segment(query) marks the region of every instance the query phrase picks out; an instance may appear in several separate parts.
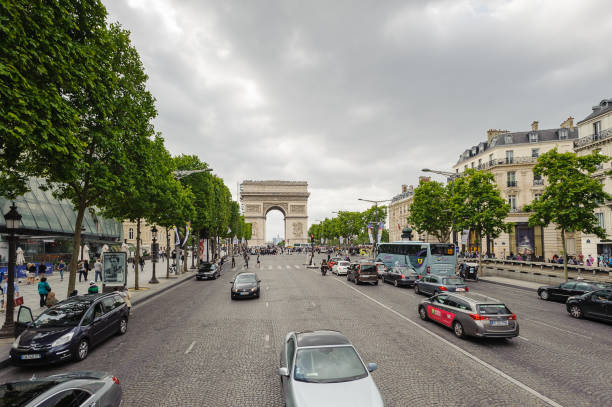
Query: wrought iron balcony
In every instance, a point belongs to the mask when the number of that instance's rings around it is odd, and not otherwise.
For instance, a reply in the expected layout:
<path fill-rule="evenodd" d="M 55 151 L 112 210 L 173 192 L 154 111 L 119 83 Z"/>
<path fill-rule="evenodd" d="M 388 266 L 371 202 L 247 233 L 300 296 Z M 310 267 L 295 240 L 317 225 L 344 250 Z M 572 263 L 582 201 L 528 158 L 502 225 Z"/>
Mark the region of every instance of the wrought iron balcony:
<path fill-rule="evenodd" d="M 574 147 L 584 147 L 596 142 L 607 139 L 612 137 L 612 127 L 604 130 L 597 134 L 593 134 L 589 136 L 580 138 L 574 141 Z"/>
<path fill-rule="evenodd" d="M 542 179 L 535 179 L 533 180 L 533 184 L 534 186 L 539 185 L 537 186 L 541 185 L 544 185 L 544 180 Z"/>
<path fill-rule="evenodd" d="M 526 156 L 524 157 L 514 157 L 511 159 L 505 158 L 501 158 L 490 160 L 482 164 L 482 169 L 485 170 L 495 167 L 505 165 L 528 164 L 537 162 L 537 157 Z"/>

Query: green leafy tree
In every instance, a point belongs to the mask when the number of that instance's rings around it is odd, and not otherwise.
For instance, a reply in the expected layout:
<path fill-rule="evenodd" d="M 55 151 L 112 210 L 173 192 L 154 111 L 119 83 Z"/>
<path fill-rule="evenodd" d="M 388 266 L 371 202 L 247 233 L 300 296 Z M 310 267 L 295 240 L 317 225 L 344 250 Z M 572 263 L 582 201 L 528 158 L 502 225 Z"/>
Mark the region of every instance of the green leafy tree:
<path fill-rule="evenodd" d="M 467 169 L 463 176 L 455 180 L 450 208 L 455 218 L 454 223 L 458 229 L 467 229 L 475 231 L 479 246 L 479 262 L 481 266 L 482 250 L 482 236 L 488 236 L 495 238 L 508 228 L 504 222 L 510 208 L 503 198 L 495 182 L 493 174 L 483 171 L 477 171 L 473 169 Z"/>
<path fill-rule="evenodd" d="M 421 181 L 419 186 L 415 189 L 412 203 L 410 207 L 410 214 L 408 218 L 409 223 L 420 233 L 427 233 L 433 235 L 441 242 L 448 242 L 452 228 L 453 221 L 450 209 L 450 188 L 445 186 L 438 182 L 434 181 Z"/>
<path fill-rule="evenodd" d="M 29 175 L 44 176 L 49 157 L 70 161 L 82 159 L 82 142 L 77 131 L 82 123 L 82 112 L 75 106 L 74 101 L 85 83 L 91 84 L 100 78 L 95 68 L 96 60 L 95 50 L 99 39 L 106 30 L 106 10 L 100 1 L 77 2 L 66 0 L 45 2 L 25 0 L 0 0 L 0 105 L 0 195 L 12 198 L 22 195 L 27 191 L 27 179 Z"/>
<path fill-rule="evenodd" d="M 599 224 L 593 211 L 603 202 L 612 199 L 610 195 L 603 191 L 603 186 L 599 179 L 593 177 L 593 173 L 599 169 L 601 164 L 610 161 L 611 157 L 606 156 L 596 152 L 588 155 L 580 156 L 572 152 L 559 153 L 556 148 L 539 156 L 538 161 L 533 170 L 534 174 L 545 176 L 548 183 L 541 197 L 530 204 L 525 209 L 533 213 L 528 220 L 531 227 L 536 225 L 547 226 L 554 223 L 561 232 L 564 264 L 564 279 L 568 281 L 566 236 L 567 232 L 581 232 L 595 234 L 602 239 L 606 237 L 605 231 Z"/>

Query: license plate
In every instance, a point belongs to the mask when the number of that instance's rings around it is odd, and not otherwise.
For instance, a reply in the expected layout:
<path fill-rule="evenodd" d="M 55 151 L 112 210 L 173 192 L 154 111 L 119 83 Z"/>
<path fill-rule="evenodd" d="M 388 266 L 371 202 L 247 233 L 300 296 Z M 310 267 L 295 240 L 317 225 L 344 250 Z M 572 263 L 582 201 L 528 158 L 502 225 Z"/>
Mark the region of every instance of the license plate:
<path fill-rule="evenodd" d="M 241 292 L 240 295 L 247 295 L 250 293 L 248 292 Z"/>
<path fill-rule="evenodd" d="M 491 320 L 490 322 L 491 326 L 508 326 L 508 324 L 509 324 L 507 320 Z"/>
<path fill-rule="evenodd" d="M 20 355 L 20 359 L 24 360 L 31 359 L 40 359 L 41 357 L 41 355 L 39 354 L 26 354 L 24 355 Z"/>
<path fill-rule="evenodd" d="M 464 292 L 465 290 L 465 288 L 457 288 L 456 291 L 460 292 Z"/>

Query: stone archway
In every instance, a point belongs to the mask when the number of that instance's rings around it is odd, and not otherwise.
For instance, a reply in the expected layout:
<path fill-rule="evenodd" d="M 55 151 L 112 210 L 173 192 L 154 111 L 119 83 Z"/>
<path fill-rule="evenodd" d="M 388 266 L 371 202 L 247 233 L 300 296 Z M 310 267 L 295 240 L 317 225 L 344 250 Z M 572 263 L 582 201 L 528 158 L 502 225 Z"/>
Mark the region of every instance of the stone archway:
<path fill-rule="evenodd" d="M 240 196 L 245 222 L 252 224 L 252 236 L 248 243 L 252 246 L 261 246 L 266 244 L 265 227 L 266 216 L 268 212 L 275 209 L 280 211 L 284 215 L 285 221 L 285 245 L 292 245 L 296 243 L 308 243 L 307 231 L 308 227 L 307 205 L 309 194 L 307 187 L 307 182 L 295 181 L 255 181 L 247 180 L 240 185 Z"/>

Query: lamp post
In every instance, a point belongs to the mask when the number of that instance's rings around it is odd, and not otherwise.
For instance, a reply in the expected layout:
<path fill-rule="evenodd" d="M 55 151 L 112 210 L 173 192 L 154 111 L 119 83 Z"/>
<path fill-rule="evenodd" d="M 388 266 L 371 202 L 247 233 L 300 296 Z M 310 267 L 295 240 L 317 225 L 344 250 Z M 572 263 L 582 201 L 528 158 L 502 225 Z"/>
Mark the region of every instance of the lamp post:
<path fill-rule="evenodd" d="M 151 261 L 153 270 L 152 271 L 152 276 L 149 282 L 151 284 L 155 284 L 159 283 L 156 277 L 156 264 L 158 260 L 158 254 L 159 250 L 157 242 L 157 236 L 158 230 L 154 224 L 151 230 L 152 240 L 152 244 L 151 249 L 152 257 Z"/>
<path fill-rule="evenodd" d="M 0 336 L 5 338 L 14 336 L 14 285 L 16 258 L 16 239 L 15 232 L 20 226 L 22 216 L 18 212 L 14 202 L 13 202 L 8 213 L 4 215 L 6 222 L 6 228 L 9 233 L 9 249 L 7 285 L 7 297 L 5 322 L 0 330 Z"/>
<path fill-rule="evenodd" d="M 358 198 L 358 200 L 367 202 L 374 203 L 375 211 L 376 215 L 376 219 L 377 227 L 379 222 L 378 216 L 378 212 L 377 208 L 379 203 L 387 202 L 391 201 L 390 199 L 382 200 L 370 200 L 366 199 Z M 374 257 L 375 248 L 376 242 L 377 239 L 373 239 L 372 248 L 372 256 Z"/>
<path fill-rule="evenodd" d="M 427 168 L 422 169 L 423 172 L 429 172 L 445 176 L 447 177 L 447 181 L 451 187 L 451 193 L 453 192 L 455 179 L 462 177 L 460 174 L 447 171 L 434 170 Z M 452 235 L 453 243 L 457 249 L 458 246 L 457 235 L 454 225 L 454 218 L 451 213 L 452 227 Z"/>
<path fill-rule="evenodd" d="M 84 257 L 83 259 L 84 253 L 84 244 L 85 246 L 84 237 L 84 233 L 86 230 L 85 226 L 82 226 L 81 229 L 81 240 L 80 238 L 81 249 L 80 253 L 81 261 L 84 261 Z"/>

